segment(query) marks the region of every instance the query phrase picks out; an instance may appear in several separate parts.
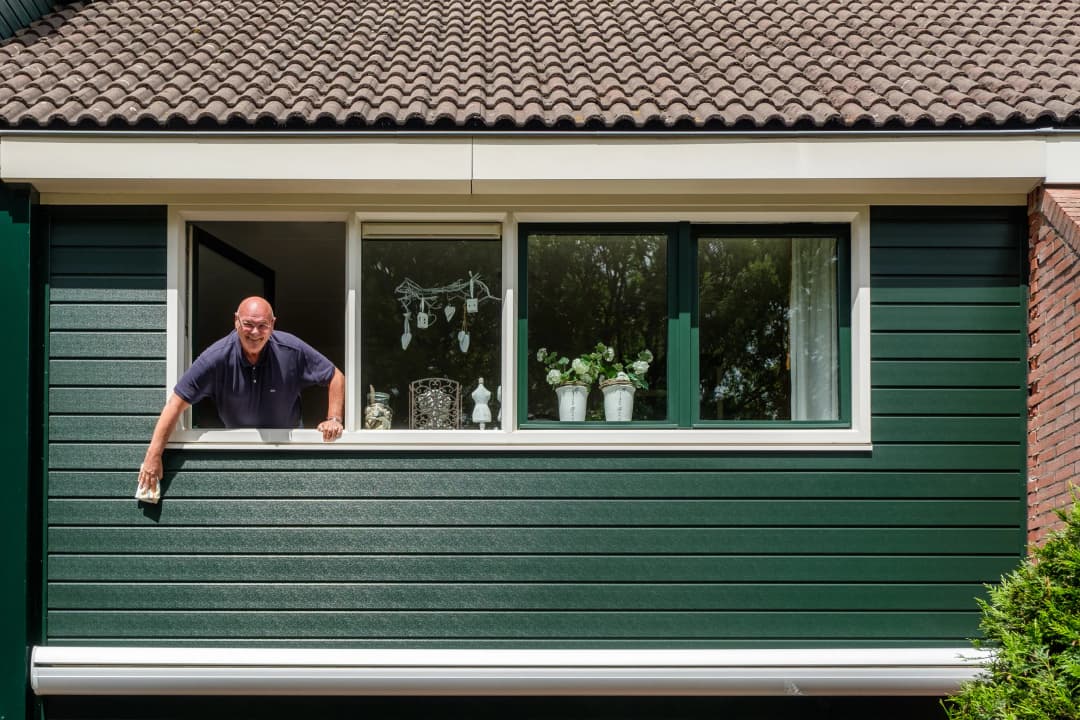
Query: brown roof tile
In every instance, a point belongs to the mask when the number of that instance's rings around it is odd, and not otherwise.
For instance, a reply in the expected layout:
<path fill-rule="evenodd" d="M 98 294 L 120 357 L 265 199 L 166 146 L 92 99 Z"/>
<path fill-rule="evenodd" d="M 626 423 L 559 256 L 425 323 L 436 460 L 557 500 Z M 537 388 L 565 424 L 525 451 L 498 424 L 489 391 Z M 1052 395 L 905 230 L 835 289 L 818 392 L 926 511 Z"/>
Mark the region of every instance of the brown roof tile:
<path fill-rule="evenodd" d="M 948 3 L 852 0 L 611 0 L 603 5 L 582 0 L 103 0 L 69 5 L 0 44 L 0 127 L 160 127 L 525 128 L 646 128 L 771 129 L 1080 126 L 1080 0 L 958 0 Z"/>

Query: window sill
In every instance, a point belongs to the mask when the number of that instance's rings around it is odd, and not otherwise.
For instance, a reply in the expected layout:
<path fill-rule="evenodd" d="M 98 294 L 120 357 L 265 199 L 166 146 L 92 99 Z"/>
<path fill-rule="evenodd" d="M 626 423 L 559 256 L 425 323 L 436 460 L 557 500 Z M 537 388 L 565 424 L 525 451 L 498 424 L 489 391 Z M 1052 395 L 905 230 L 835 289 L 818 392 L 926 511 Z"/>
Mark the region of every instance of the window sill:
<path fill-rule="evenodd" d="M 184 430 L 175 432 L 168 447 L 172 449 L 229 450 L 271 449 L 285 450 L 352 451 L 358 450 L 457 451 L 491 450 L 500 451 L 790 451 L 867 452 L 872 449 L 869 432 L 852 428 L 738 430 L 593 429 L 571 434 L 561 430 L 521 430 L 510 432 L 499 430 L 402 430 L 345 432 L 337 441 L 323 442 L 320 432 L 309 429 Z"/>

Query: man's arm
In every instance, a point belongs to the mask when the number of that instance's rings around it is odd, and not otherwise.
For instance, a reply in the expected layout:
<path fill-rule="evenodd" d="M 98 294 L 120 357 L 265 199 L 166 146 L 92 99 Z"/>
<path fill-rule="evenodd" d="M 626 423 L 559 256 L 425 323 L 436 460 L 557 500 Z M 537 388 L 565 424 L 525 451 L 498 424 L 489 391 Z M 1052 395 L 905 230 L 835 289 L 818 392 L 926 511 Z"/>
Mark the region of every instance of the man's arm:
<path fill-rule="evenodd" d="M 345 404 L 345 377 L 341 371 L 336 368 L 328 387 L 328 406 L 327 419 L 318 425 L 317 429 L 323 434 L 324 443 L 335 440 L 342 436 Z"/>
<path fill-rule="evenodd" d="M 191 405 L 173 392 L 169 398 L 157 422 L 148 448 L 139 472 L 139 489 L 155 488 L 163 475 L 162 454 L 170 436 L 181 414 Z"/>

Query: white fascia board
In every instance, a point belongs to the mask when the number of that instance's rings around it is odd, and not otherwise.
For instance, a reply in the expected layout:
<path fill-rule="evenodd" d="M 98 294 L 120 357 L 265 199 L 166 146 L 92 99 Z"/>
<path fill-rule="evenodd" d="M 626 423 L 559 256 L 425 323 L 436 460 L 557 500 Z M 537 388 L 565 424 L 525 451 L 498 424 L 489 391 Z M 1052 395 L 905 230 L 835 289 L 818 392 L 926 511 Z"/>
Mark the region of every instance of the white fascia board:
<path fill-rule="evenodd" d="M 112 648 L 35 646 L 31 662 L 31 685 L 38 695 L 703 695 L 921 695 L 938 696 L 955 692 L 962 683 L 975 678 L 989 658 L 988 653 L 964 648 L 749 650 L 342 650 L 206 648 Z"/>
<path fill-rule="evenodd" d="M 574 139 L 476 139 L 474 155 L 474 193 L 555 192 L 569 188 L 632 192 L 637 186 L 653 192 L 707 192 L 760 193 L 771 187 L 786 192 L 850 192 L 854 191 L 919 192 L 931 191 L 924 183 L 932 183 L 934 191 L 1025 192 L 1039 182 L 1046 172 L 1045 140 L 1026 138 L 859 138 L 732 139 L 648 138 L 640 140 Z M 1080 139 L 1059 141 L 1080 145 Z"/>
<path fill-rule="evenodd" d="M 1025 193 L 1053 172 L 1056 182 L 1068 182 L 1080 173 L 1072 159 L 1080 152 L 1080 137 L 983 136 L 893 136 L 839 135 L 835 138 L 615 137 L 564 138 L 510 137 L 236 137 L 117 137 L 8 135 L 0 137 L 0 180 L 32 183 L 42 192 L 160 192 L 345 193 L 479 195 L 578 193 L 870 193 Z"/>
<path fill-rule="evenodd" d="M 43 186 L 74 186 L 86 182 L 166 184 L 175 188 L 227 188 L 240 184 L 270 192 L 302 188 L 340 192 L 420 192 L 454 194 L 468 192 L 471 170 L 471 143 L 469 139 L 352 138 L 339 140 L 319 139 L 195 138 L 115 138 L 9 136 L 0 138 L 3 180 L 29 182 Z"/>
<path fill-rule="evenodd" d="M 1051 138 L 1046 141 L 1045 147 L 1046 155 L 1046 166 L 1045 183 L 1050 184 L 1080 184 L 1080 142 L 1067 138 Z"/>

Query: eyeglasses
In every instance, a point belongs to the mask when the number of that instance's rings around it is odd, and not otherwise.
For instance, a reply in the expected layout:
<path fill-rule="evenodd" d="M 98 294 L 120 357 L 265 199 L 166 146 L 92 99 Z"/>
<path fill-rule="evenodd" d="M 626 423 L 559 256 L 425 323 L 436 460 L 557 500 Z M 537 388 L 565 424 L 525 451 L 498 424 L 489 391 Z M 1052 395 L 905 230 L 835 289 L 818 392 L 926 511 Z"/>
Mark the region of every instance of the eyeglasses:
<path fill-rule="evenodd" d="M 268 332 L 271 328 L 271 324 L 263 322 L 258 323 L 248 320 L 239 320 L 239 322 L 244 331 L 249 332 L 257 331 L 261 333 Z"/>

